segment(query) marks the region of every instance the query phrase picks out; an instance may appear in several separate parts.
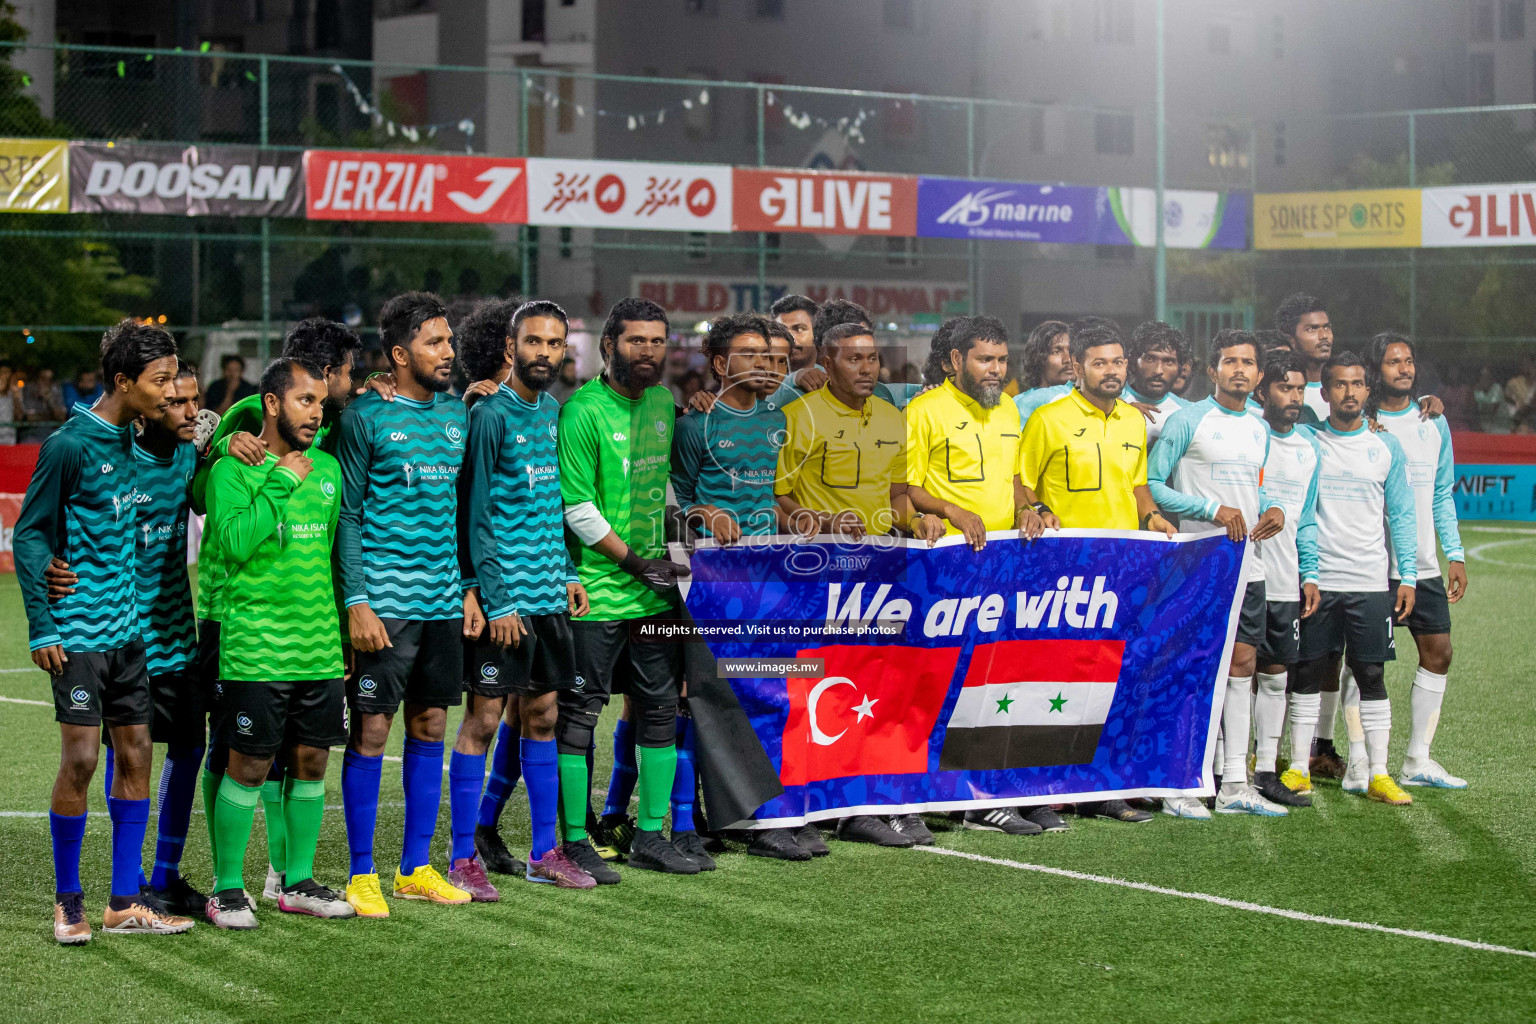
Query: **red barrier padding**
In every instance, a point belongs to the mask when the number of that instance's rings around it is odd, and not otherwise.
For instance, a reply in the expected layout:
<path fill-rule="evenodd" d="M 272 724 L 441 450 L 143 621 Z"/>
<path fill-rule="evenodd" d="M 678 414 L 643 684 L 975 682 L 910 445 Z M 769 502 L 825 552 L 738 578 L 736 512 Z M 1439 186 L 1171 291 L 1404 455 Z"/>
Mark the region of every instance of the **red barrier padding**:
<path fill-rule="evenodd" d="M 19 444 L 17 445 L 0 445 L 0 493 L 24 494 L 35 469 L 40 448 L 39 444 Z"/>
<path fill-rule="evenodd" d="M 1455 462 L 1460 465 L 1493 464 L 1536 464 L 1536 434 L 1491 434 L 1468 432 L 1454 432 L 1452 437 Z"/>

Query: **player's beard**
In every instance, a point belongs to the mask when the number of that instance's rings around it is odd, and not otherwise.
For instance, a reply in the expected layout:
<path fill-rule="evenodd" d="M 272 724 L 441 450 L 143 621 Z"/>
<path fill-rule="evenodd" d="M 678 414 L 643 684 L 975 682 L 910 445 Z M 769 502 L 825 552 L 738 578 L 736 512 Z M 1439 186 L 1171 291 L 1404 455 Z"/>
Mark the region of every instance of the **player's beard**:
<path fill-rule="evenodd" d="M 615 347 L 611 355 L 611 370 L 614 382 L 621 387 L 632 390 L 644 390 L 660 383 L 661 375 L 660 363 L 637 363 L 626 360 Z"/>
<path fill-rule="evenodd" d="M 962 368 L 958 380 L 958 385 L 963 392 L 975 400 L 984 408 L 990 409 L 998 405 L 1002 396 L 1004 384 L 1001 380 L 994 380 L 981 383 L 967 370 Z"/>
<path fill-rule="evenodd" d="M 526 387 L 535 391 L 544 391 L 552 387 L 557 377 L 557 369 L 547 361 L 515 359 L 513 371 L 519 381 Z"/>
<path fill-rule="evenodd" d="M 407 364 L 407 370 L 420 387 L 432 393 L 442 393 L 448 391 L 451 383 L 451 375 L 439 378 L 436 374 L 429 371 L 424 374 L 414 362 Z"/>
<path fill-rule="evenodd" d="M 292 450 L 302 452 L 307 450 L 313 442 L 313 434 L 308 441 L 301 439 L 298 426 L 286 415 L 280 414 L 277 419 L 276 425 L 279 436 Z"/>

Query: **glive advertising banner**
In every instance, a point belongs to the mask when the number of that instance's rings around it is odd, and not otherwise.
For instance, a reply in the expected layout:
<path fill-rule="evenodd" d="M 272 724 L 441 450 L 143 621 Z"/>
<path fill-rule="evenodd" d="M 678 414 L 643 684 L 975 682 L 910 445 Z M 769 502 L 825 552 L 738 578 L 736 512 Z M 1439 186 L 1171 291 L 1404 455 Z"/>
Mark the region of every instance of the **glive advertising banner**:
<path fill-rule="evenodd" d="M 998 182 L 922 177 L 918 186 L 917 235 L 930 237 L 1079 244 L 1154 246 L 1156 241 L 1156 192 L 1151 189 Z M 1251 197 L 1245 193 L 1205 191 L 1165 190 L 1163 212 L 1165 244 L 1172 248 L 1246 248 Z"/>
<path fill-rule="evenodd" d="M 1536 184 L 1509 184 L 1505 185 L 1476 185 L 1427 188 L 1422 190 L 1422 246 L 1427 247 L 1502 246 L 1536 244 Z"/>
<path fill-rule="evenodd" d="M 770 538 L 695 550 L 686 603 L 786 789 L 757 812 L 762 826 L 845 816 L 1212 791 L 1209 764 L 1215 738 L 1214 694 L 1223 685 L 1239 610 L 1243 548 L 1216 532 L 1168 539 L 1130 532 L 1069 530 L 1028 543 L 1009 532 L 994 533 L 977 553 L 956 536 L 935 545 L 879 537 L 858 543 L 792 543 Z"/>
<path fill-rule="evenodd" d="M 376 151 L 308 151 L 304 152 L 303 161 L 307 195 L 306 214 L 309 219 L 420 222 L 521 223 L 527 220 L 527 177 L 524 159 Z"/>
<path fill-rule="evenodd" d="M 300 154 L 240 146 L 179 146 L 147 143 L 70 142 L 70 212 L 109 212 L 147 214 L 295 217 L 304 216 L 304 193 Z"/>
<path fill-rule="evenodd" d="M 68 142 L 60 140 L 2 138 L 0 142 L 0 212 L 60 213 L 68 212 L 69 191 L 68 180 Z"/>

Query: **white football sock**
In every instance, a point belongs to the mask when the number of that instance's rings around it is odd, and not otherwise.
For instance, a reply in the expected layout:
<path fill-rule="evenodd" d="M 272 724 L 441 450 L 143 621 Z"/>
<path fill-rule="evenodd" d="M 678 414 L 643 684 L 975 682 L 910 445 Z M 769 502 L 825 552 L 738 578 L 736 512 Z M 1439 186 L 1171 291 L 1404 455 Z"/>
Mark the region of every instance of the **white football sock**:
<path fill-rule="evenodd" d="M 1320 699 L 1319 712 L 1315 728 L 1315 735 L 1317 739 L 1327 741 L 1331 743 L 1334 737 L 1335 726 L 1340 700 L 1340 694 L 1336 690 L 1331 692 L 1325 691 L 1318 695 Z"/>
<path fill-rule="evenodd" d="M 1290 698 L 1289 717 L 1291 732 L 1292 768 L 1307 773 L 1313 736 L 1317 727 L 1321 694 L 1292 693 Z"/>
<path fill-rule="evenodd" d="M 1250 723 L 1255 720 L 1254 716 L 1257 699 L 1257 689 L 1251 685 L 1248 698 L 1249 714 Z M 1256 737 L 1251 728 L 1247 754 L 1256 754 Z"/>
<path fill-rule="evenodd" d="M 1410 696 L 1411 703 L 1412 729 L 1405 762 L 1416 767 L 1422 761 L 1429 759 L 1431 745 L 1437 728 L 1448 676 L 1429 672 L 1421 666 L 1416 672 Z"/>
<path fill-rule="evenodd" d="M 1343 695 L 1343 710 L 1348 740 L 1348 751 L 1347 764 L 1352 765 L 1364 764 L 1368 756 L 1360 716 L 1361 697 L 1353 672 L 1346 668 L 1341 679 L 1341 687 Z"/>
<path fill-rule="evenodd" d="M 1386 773 L 1391 726 L 1391 708 L 1389 699 L 1359 701 L 1357 714 L 1363 733 L 1363 741 L 1369 752 L 1370 773 L 1372 777 Z"/>
<path fill-rule="evenodd" d="M 1225 745 L 1222 773 L 1224 787 L 1241 786 L 1247 783 L 1247 770 L 1246 759 L 1249 747 L 1249 735 L 1251 727 L 1249 697 L 1253 680 L 1252 676 L 1228 677 L 1226 699 L 1223 711 L 1223 730 Z"/>
<path fill-rule="evenodd" d="M 1275 772 L 1280 739 L 1286 716 L 1286 673 L 1275 674 L 1258 673 L 1257 677 L 1258 691 L 1255 697 L 1253 715 L 1253 731 L 1255 738 L 1255 772 Z"/>
<path fill-rule="evenodd" d="M 1217 730 L 1212 759 L 1212 770 L 1214 775 L 1221 775 L 1224 764 L 1225 742 L 1224 715 L 1228 686 L 1216 687 L 1213 699 L 1213 716 L 1215 720 Z"/>

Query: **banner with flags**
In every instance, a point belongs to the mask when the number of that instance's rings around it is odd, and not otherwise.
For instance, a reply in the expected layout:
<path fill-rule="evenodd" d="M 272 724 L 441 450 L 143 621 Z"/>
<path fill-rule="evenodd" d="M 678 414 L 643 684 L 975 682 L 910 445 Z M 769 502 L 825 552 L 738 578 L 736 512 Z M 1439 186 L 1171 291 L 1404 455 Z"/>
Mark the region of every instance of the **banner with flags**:
<path fill-rule="evenodd" d="M 686 606 L 786 789 L 755 815 L 762 826 L 859 814 L 950 810 L 1121 797 L 1208 793 L 1216 723 L 1212 697 L 1224 683 L 1241 600 L 1243 548 L 1218 531 L 1176 537 L 1116 531 L 1064 530 L 1029 543 L 1010 532 L 993 533 L 982 551 L 974 552 L 956 535 L 934 546 L 886 537 L 847 542 L 788 543 L 782 538 L 749 538 L 729 548 L 703 544 L 693 554 Z"/>

